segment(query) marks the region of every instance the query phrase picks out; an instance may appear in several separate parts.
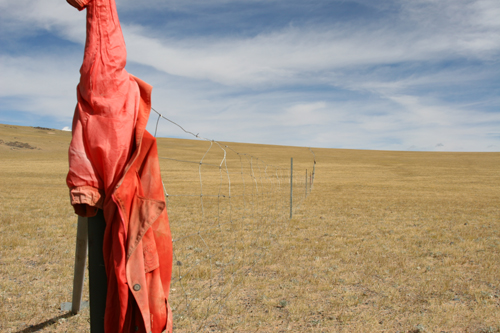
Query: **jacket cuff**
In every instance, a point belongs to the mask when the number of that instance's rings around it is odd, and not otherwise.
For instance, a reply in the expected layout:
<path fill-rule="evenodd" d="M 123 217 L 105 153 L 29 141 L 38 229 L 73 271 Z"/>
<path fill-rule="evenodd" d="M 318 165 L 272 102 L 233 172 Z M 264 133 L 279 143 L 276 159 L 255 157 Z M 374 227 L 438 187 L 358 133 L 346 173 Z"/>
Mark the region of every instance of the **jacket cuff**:
<path fill-rule="evenodd" d="M 76 214 L 83 217 L 92 217 L 97 214 L 97 210 L 103 208 L 104 197 L 104 193 L 96 188 L 89 186 L 82 186 L 78 187 L 74 187 L 70 189 L 70 198 Z"/>

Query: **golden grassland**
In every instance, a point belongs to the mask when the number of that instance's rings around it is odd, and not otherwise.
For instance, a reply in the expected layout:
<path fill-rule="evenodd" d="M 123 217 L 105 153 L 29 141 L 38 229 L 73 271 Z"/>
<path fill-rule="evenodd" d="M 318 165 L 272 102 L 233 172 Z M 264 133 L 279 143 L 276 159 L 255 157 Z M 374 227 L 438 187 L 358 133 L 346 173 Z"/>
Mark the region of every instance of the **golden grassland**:
<path fill-rule="evenodd" d="M 176 331 L 241 332 L 500 332 L 500 153 L 441 153 L 313 149 L 317 159 L 314 187 L 305 199 L 304 172 L 312 169 L 312 154 L 307 148 L 228 143 L 240 156 L 226 148 L 227 163 L 219 167 L 223 151 L 215 144 L 207 153 L 200 168 L 199 162 L 210 146 L 211 142 L 161 138 L 159 142 L 159 156 L 176 159 L 161 159 L 161 167 L 168 198 L 169 216 L 174 240 L 175 260 L 170 302 L 174 310 Z M 60 303 L 71 301 L 76 222 L 66 190 L 67 149 L 72 133 L 0 124 L 0 332 L 88 332 L 88 309 L 73 317 L 60 309 Z M 288 177 L 290 157 L 294 157 L 295 182 L 294 217 L 289 221 Z"/>

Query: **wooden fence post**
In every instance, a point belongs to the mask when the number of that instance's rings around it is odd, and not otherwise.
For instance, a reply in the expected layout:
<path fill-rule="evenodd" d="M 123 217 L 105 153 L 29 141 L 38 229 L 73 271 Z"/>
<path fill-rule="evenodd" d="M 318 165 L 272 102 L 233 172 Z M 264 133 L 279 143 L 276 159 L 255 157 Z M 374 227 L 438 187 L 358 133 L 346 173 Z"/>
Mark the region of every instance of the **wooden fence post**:
<path fill-rule="evenodd" d="M 78 216 L 77 236 L 75 256 L 75 260 L 72 303 L 61 303 L 61 310 L 66 311 L 71 310 L 72 314 L 77 314 L 82 309 L 90 305 L 90 331 L 93 333 L 104 333 L 104 316 L 106 304 L 107 290 L 107 278 L 104 265 L 103 248 L 104 231 L 106 226 L 102 209 L 98 211 L 97 216 L 88 218 Z M 89 260 L 89 298 L 90 302 L 82 302 L 83 288 L 87 256 Z"/>
<path fill-rule="evenodd" d="M 104 264 L 103 247 L 104 234 L 106 226 L 103 211 L 99 208 L 97 215 L 88 219 L 89 258 L 89 290 L 90 312 L 90 325 L 92 333 L 104 333 L 104 317 L 106 305 L 107 289 L 107 277 Z"/>
<path fill-rule="evenodd" d="M 72 314 L 77 314 L 81 308 L 84 281 L 85 271 L 86 267 L 85 266 L 87 257 L 88 241 L 88 218 L 78 216 L 78 220 L 77 229 L 77 234 L 75 256 L 74 276 L 73 287 L 73 294 L 71 310 Z"/>

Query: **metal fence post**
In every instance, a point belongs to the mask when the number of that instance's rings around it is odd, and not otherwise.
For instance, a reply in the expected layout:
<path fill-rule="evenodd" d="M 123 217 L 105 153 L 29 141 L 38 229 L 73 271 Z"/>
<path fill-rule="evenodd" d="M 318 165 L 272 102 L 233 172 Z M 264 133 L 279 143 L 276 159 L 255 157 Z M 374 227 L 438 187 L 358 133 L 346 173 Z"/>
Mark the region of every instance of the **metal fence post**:
<path fill-rule="evenodd" d="M 291 164 L 290 181 L 290 219 L 292 219 L 293 213 L 293 158 L 291 158 Z"/>
<path fill-rule="evenodd" d="M 309 194 L 312 190 L 312 173 L 309 173 L 309 185 L 310 183 L 309 188 Z"/>
<path fill-rule="evenodd" d="M 308 181 L 307 177 L 308 177 L 307 169 L 306 168 L 305 177 L 305 197 L 307 197 L 308 190 L 307 185 L 308 187 Z"/>
<path fill-rule="evenodd" d="M 311 184 L 311 191 L 314 183 L 315 176 L 315 172 L 316 160 L 314 160 L 312 175 Z"/>

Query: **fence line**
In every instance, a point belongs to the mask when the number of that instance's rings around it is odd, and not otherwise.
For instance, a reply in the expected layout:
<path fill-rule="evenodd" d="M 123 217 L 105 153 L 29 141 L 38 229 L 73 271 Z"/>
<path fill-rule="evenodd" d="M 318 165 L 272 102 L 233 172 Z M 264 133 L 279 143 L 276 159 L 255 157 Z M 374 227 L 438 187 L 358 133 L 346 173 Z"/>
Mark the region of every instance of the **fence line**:
<path fill-rule="evenodd" d="M 174 256 L 174 268 L 172 277 L 170 302 L 174 315 L 175 332 L 195 332 L 225 330 L 220 319 L 240 310 L 236 292 L 245 289 L 247 277 L 257 265 L 264 264 L 266 253 L 271 247 L 277 245 L 277 234 L 285 230 L 289 222 L 288 209 L 297 209 L 312 188 L 314 171 L 308 188 L 302 176 L 290 178 L 290 168 L 266 163 L 262 158 L 239 152 L 225 144 L 206 138 L 185 129 L 180 125 L 152 109 L 158 116 L 155 128 L 155 137 L 162 120 L 167 125 L 173 125 L 197 140 L 206 142 L 207 146 L 202 150 L 198 144 L 187 150 L 173 141 L 170 148 L 159 145 L 160 164 L 173 240 Z M 287 204 L 287 198 L 290 193 L 290 183 L 296 190 L 293 207 Z"/>

